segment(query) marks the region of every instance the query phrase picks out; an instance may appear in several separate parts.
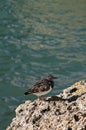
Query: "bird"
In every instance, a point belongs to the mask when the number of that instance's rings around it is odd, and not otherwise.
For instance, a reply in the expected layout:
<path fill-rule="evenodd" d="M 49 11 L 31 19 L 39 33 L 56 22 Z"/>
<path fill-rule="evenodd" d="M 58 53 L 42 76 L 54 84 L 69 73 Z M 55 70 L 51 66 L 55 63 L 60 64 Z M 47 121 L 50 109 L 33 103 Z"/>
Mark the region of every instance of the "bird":
<path fill-rule="evenodd" d="M 48 76 L 35 83 L 33 86 L 24 93 L 25 95 L 32 94 L 37 96 L 39 100 L 40 99 L 41 99 L 42 96 L 47 94 L 48 93 L 53 89 L 54 85 L 54 79 L 58 78 L 52 75 L 48 75 Z"/>

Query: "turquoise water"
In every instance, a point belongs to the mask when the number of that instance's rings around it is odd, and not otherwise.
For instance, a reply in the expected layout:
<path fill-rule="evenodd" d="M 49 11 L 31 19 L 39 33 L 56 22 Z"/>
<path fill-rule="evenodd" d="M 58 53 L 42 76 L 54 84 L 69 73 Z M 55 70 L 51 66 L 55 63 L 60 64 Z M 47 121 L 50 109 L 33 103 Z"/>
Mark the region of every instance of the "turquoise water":
<path fill-rule="evenodd" d="M 32 85 L 41 78 L 49 74 L 53 74 L 59 78 L 55 81 L 55 86 L 53 90 L 46 96 L 54 95 L 59 93 L 65 88 L 71 85 L 75 82 L 82 79 L 86 79 L 86 0 L 72 0 L 42 0 L 44 1 L 38 0 L 0 0 L 0 130 L 4 130 L 10 123 L 12 119 L 15 115 L 15 108 L 26 100 L 34 100 L 36 97 L 32 95 L 24 96 L 24 92 Z"/>

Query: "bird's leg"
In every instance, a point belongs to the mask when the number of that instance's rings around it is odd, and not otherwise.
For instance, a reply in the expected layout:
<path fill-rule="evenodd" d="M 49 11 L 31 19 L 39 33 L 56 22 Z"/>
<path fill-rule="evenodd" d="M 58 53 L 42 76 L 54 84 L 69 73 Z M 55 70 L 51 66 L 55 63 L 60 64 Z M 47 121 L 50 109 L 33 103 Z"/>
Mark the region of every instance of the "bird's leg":
<path fill-rule="evenodd" d="M 41 100 L 46 101 L 46 99 L 44 97 L 40 96 L 38 96 L 38 100 L 40 101 Z"/>
<path fill-rule="evenodd" d="M 38 96 L 38 100 L 41 100 L 41 98 L 42 97 Z"/>

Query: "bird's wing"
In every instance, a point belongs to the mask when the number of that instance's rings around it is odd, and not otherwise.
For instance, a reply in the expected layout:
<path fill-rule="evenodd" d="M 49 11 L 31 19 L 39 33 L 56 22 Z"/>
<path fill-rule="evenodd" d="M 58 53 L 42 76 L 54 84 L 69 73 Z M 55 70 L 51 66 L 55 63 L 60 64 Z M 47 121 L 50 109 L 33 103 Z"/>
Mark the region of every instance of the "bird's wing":
<path fill-rule="evenodd" d="M 44 80 L 46 81 L 42 80 L 41 81 L 36 83 L 35 85 L 30 88 L 32 89 L 29 89 L 29 92 L 32 93 L 36 93 L 46 91 L 50 88 L 50 85 L 46 82 L 48 81 Z"/>

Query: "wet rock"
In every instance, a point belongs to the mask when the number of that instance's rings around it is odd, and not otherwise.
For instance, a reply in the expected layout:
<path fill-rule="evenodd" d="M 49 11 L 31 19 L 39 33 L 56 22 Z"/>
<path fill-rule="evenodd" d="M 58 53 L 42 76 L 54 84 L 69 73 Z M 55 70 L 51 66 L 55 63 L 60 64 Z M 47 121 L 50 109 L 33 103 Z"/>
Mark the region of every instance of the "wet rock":
<path fill-rule="evenodd" d="M 46 98 L 46 101 L 40 100 L 38 100 L 38 99 L 32 102 L 31 101 L 27 101 L 19 106 L 15 111 L 16 112 L 16 116 L 17 117 L 13 118 L 12 123 L 8 126 L 6 130 L 86 130 L 86 81 L 79 81 L 70 87 L 64 90 L 63 91 L 61 94 L 54 96 Z"/>

